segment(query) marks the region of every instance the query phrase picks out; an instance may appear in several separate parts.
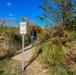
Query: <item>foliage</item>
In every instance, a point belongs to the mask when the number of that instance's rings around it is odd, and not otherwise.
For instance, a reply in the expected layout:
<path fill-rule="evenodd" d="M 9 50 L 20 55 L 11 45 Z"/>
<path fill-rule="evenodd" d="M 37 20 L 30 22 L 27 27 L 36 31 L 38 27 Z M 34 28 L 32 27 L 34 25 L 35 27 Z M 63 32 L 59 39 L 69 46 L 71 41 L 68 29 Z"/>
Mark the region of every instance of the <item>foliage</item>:
<path fill-rule="evenodd" d="M 42 34 L 39 34 L 35 43 L 37 45 L 38 45 L 49 40 L 50 36 L 49 31 L 48 31 L 44 29 L 43 29 L 41 33 Z"/>
<path fill-rule="evenodd" d="M 35 41 L 36 49 L 37 53 L 39 50 L 42 50 L 42 53 L 39 55 L 42 57 L 42 61 L 47 64 L 50 69 L 50 72 L 54 75 L 75 75 L 76 71 L 76 68 L 74 66 L 76 62 L 75 59 L 76 61 L 76 46 L 75 48 L 76 42 L 76 31 L 74 30 L 72 30 L 66 29 L 66 27 L 62 25 L 58 25 L 52 29 L 48 30 L 49 29 L 45 28 L 43 30 L 38 36 L 37 40 Z"/>
<path fill-rule="evenodd" d="M 69 26 L 71 25 L 70 19 L 71 21 L 71 16 L 73 13 L 74 8 L 75 10 L 76 2 L 75 4 L 76 1 L 74 0 L 56 0 L 58 1 L 54 0 L 41 0 L 41 5 L 38 6 L 43 10 L 43 14 L 40 15 L 42 16 L 37 16 L 43 21 L 50 21 L 51 25 L 55 24 L 54 25 L 61 23 L 64 25 Z"/>
<path fill-rule="evenodd" d="M 66 66 L 65 57 L 65 55 L 63 53 L 62 46 L 58 44 L 59 45 L 55 44 L 57 45 L 50 44 L 48 44 L 44 46 L 43 51 L 43 58 L 45 59 L 45 63 L 46 61 L 50 66 L 51 67 L 56 66 L 54 65 L 59 66 Z"/>
<path fill-rule="evenodd" d="M 41 33 L 43 29 L 38 25 L 36 25 L 38 24 L 34 25 L 35 29 L 38 34 Z"/>
<path fill-rule="evenodd" d="M 22 44 L 22 37 L 20 33 L 18 32 L 20 32 L 18 27 L 9 27 L 5 26 L 7 27 L 0 27 L 0 37 L 3 37 L 1 38 L 0 39 L 0 56 L 2 57 L 6 56 L 10 56 L 11 54 L 11 57 L 13 53 L 14 55 L 14 53 L 22 48 L 21 46 Z M 29 45 L 30 43 L 30 37 L 27 35 L 29 34 L 25 35 L 24 39 L 25 37 L 25 41 L 23 42 L 25 42 L 25 46 Z"/>
<path fill-rule="evenodd" d="M 20 16 L 19 21 L 25 21 L 27 19 L 25 17 L 21 17 Z"/>

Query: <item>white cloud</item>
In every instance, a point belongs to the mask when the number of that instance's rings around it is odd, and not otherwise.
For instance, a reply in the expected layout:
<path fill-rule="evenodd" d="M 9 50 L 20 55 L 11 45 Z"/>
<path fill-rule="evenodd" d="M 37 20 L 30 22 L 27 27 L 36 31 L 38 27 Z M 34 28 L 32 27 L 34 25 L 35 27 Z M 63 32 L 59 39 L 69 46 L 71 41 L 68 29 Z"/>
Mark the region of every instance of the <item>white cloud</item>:
<path fill-rule="evenodd" d="M 13 5 L 9 2 L 7 2 L 6 5 L 11 6 Z"/>
<path fill-rule="evenodd" d="M 15 20 L 17 18 L 9 18 L 9 20 Z"/>
<path fill-rule="evenodd" d="M 9 14 L 9 16 L 15 16 L 13 14 Z"/>
<path fill-rule="evenodd" d="M 6 17 L 7 20 L 15 20 L 17 18 L 10 17 L 12 18 Z"/>

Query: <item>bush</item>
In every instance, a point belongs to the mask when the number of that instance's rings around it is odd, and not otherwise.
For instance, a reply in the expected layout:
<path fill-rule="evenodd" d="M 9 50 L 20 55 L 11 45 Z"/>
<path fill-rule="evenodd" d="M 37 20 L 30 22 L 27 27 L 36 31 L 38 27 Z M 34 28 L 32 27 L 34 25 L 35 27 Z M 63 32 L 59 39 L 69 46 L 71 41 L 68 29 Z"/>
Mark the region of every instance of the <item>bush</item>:
<path fill-rule="evenodd" d="M 50 37 L 50 35 L 49 31 L 45 30 L 43 30 L 38 36 L 36 41 L 35 42 L 36 45 L 42 44 L 43 43 L 49 41 Z"/>
<path fill-rule="evenodd" d="M 55 44 L 48 42 L 48 43 L 41 45 L 42 46 L 38 48 L 42 48 L 43 53 L 42 51 L 42 57 L 44 60 L 44 62 L 49 63 L 47 64 L 51 66 L 49 67 L 52 67 L 56 65 L 60 66 L 63 67 L 61 66 L 66 67 L 67 65 L 67 64 L 65 60 L 65 54 L 64 54 L 62 45 L 58 44 L 60 43 L 56 44 Z"/>
<path fill-rule="evenodd" d="M 21 45 L 22 45 L 22 37 L 21 34 L 20 35 L 19 28 L 18 27 L 7 27 L 7 26 L 6 27 L 0 27 L 0 36 L 3 37 L 4 39 L 0 39 L 0 47 L 3 47 L 0 49 L 0 52 L 3 52 L 4 53 L 3 56 L 8 54 L 11 55 L 16 52 L 17 50 L 20 50 L 22 48 Z M 29 41 L 30 38 L 27 33 L 27 35 L 26 34 L 24 38 L 26 40 L 24 41 L 25 42 L 25 46 L 29 45 L 30 44 L 30 41 Z M 6 47 L 4 48 L 4 47 Z M 3 49 L 3 50 L 2 50 Z M 5 51 L 6 50 L 6 51 Z M 5 51 L 5 52 L 4 51 Z"/>

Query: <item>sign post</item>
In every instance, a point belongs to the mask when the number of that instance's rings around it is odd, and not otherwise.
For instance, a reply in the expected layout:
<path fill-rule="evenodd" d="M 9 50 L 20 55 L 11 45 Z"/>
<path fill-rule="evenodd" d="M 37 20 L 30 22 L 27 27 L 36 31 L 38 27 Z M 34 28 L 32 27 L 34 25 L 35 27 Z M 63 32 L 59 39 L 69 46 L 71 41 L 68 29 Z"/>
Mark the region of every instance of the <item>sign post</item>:
<path fill-rule="evenodd" d="M 22 34 L 22 71 L 24 71 L 24 34 L 26 34 L 26 22 L 20 22 L 20 34 Z"/>

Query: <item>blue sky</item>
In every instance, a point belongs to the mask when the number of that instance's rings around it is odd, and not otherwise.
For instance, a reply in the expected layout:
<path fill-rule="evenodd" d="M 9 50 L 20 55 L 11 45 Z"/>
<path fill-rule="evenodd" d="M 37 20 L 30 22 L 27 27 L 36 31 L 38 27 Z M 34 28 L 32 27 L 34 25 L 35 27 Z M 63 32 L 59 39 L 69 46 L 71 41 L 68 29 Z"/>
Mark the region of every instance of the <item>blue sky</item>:
<path fill-rule="evenodd" d="M 32 18 L 33 19 L 35 24 L 37 23 L 38 24 L 42 26 L 43 28 L 44 24 L 44 23 L 40 21 L 37 17 L 41 12 L 41 9 L 37 6 L 40 4 L 40 0 L 0 0 L 0 18 L 8 18 L 6 19 L 14 18 L 15 19 L 14 22 L 15 20 L 15 25 L 18 25 L 19 23 L 18 19 L 22 16 L 26 17 L 27 18 Z"/>

